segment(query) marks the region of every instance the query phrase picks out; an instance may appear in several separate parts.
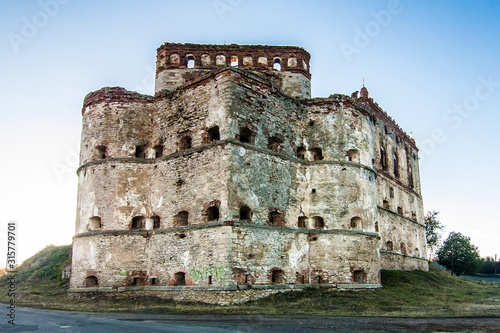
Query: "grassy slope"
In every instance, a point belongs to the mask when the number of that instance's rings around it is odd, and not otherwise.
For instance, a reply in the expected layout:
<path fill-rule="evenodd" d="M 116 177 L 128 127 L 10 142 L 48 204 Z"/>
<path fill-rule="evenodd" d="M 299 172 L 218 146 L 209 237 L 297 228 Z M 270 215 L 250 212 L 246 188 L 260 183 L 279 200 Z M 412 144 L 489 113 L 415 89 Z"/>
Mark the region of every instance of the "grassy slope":
<path fill-rule="evenodd" d="M 125 300 L 71 299 L 66 296 L 67 281 L 60 279 L 60 271 L 68 262 L 71 248 L 67 247 L 48 247 L 24 263 L 19 269 L 17 291 L 18 297 L 17 304 L 26 306 L 72 310 L 95 311 L 146 311 L 151 313 L 224 313 L 287 314 L 354 316 L 500 316 L 500 283 L 471 280 L 451 276 L 440 268 L 431 265 L 430 272 L 414 271 L 410 272 L 394 271 L 382 271 L 383 290 L 348 291 L 330 290 L 310 290 L 281 293 L 262 299 L 239 305 L 219 306 L 195 303 L 180 303 L 158 299 L 133 298 Z M 9 302 L 6 292 L 1 292 L 0 302 Z M 6 282 L 4 277 L 0 282 L 0 288 L 6 291 Z"/>

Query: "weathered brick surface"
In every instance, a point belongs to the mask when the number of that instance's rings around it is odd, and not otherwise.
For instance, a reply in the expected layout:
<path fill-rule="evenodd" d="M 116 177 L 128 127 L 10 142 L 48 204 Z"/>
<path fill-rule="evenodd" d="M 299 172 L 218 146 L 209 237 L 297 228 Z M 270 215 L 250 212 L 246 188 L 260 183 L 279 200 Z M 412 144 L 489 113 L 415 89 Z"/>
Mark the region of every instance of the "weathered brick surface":
<path fill-rule="evenodd" d="M 365 87 L 360 97 L 339 95 L 310 99 L 309 54 L 302 49 L 294 47 L 213 46 L 185 44 L 166 44 L 158 49 L 156 93 L 155 98 L 116 88 L 105 88 L 87 95 L 84 104 L 77 215 L 71 283 L 72 293 L 81 296 L 80 291 L 94 292 L 92 288 L 123 296 L 133 293 L 214 303 L 238 302 L 303 285 L 372 287 L 380 284 L 380 269 L 427 269 L 423 213 L 416 144 L 369 96 Z M 231 67 L 228 57 L 238 57 L 238 68 Z M 276 57 L 280 58 L 281 70 L 272 69 Z M 195 60 L 194 68 L 186 68 L 190 56 Z M 217 55 L 225 55 L 226 63 L 216 62 Z"/>

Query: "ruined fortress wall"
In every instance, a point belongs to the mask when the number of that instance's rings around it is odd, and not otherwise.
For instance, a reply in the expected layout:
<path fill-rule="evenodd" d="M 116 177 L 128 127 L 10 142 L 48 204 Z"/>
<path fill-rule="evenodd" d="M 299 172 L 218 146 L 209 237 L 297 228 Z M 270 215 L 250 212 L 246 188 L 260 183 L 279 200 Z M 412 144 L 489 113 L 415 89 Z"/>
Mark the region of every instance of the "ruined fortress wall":
<path fill-rule="evenodd" d="M 208 279 L 204 271 L 205 267 L 209 267 L 209 272 L 214 275 L 211 280 L 212 286 L 219 286 L 226 285 L 231 282 L 230 269 L 226 268 L 231 232 L 230 227 L 218 225 L 214 226 L 177 228 L 166 231 L 147 232 L 143 231 L 111 232 L 100 232 L 81 234 L 74 239 L 74 249 L 79 249 L 73 252 L 73 262 L 77 261 L 79 265 L 73 265 L 71 284 L 71 288 L 80 288 L 85 286 L 85 278 L 90 275 L 98 277 L 100 288 L 114 288 L 133 285 L 133 278 L 137 278 L 135 285 L 139 286 L 152 285 L 152 278 L 157 280 L 153 283 L 158 286 L 173 286 L 175 282 L 175 273 L 185 272 L 185 285 L 195 285 L 208 286 Z"/>

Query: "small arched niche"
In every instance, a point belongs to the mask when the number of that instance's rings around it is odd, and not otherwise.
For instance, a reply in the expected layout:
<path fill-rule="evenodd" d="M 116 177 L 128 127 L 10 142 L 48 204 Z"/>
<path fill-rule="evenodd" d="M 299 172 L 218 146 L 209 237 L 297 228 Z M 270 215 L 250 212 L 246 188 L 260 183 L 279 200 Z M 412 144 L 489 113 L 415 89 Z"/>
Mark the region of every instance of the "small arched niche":
<path fill-rule="evenodd" d="M 268 139 L 268 149 L 271 150 L 275 152 L 280 152 L 282 147 L 283 141 L 277 137 L 273 136 Z"/>
<path fill-rule="evenodd" d="M 180 150 L 184 150 L 191 149 L 192 145 L 192 139 L 190 135 L 188 134 L 184 134 L 180 139 L 179 144 L 179 148 Z"/>
<path fill-rule="evenodd" d="M 322 217 L 318 216 L 315 216 L 311 218 L 314 228 L 315 229 L 324 229 L 325 225 L 324 220 Z"/>
<path fill-rule="evenodd" d="M 101 218 L 98 216 L 94 216 L 89 219 L 89 229 L 92 230 L 99 230 L 101 227 Z"/>
<path fill-rule="evenodd" d="M 269 212 L 269 225 L 279 227 L 284 227 L 284 218 L 282 214 L 278 211 L 276 210 Z"/>
<path fill-rule="evenodd" d="M 220 215 L 219 208 L 216 206 L 212 206 L 208 208 L 206 212 L 207 217 L 207 221 L 218 221 L 220 217 Z"/>
<path fill-rule="evenodd" d="M 360 217 L 356 216 L 352 218 L 351 217 L 350 225 L 351 229 L 360 230 L 362 229 L 362 219 Z"/>
<path fill-rule="evenodd" d="M 216 65 L 218 66 L 222 66 L 226 65 L 226 57 L 224 55 L 220 54 L 216 56 Z"/>
<path fill-rule="evenodd" d="M 284 283 L 285 279 L 285 274 L 283 270 L 279 269 L 276 269 L 271 272 L 271 283 L 274 284 L 280 284 Z"/>
<path fill-rule="evenodd" d="M 309 220 L 307 216 L 299 216 L 298 219 L 298 228 L 302 229 L 306 229 L 308 228 L 308 224 Z"/>
<path fill-rule="evenodd" d="M 207 132 L 207 140 L 209 143 L 211 142 L 220 140 L 220 131 L 218 126 L 212 126 Z"/>
<path fill-rule="evenodd" d="M 305 160 L 306 156 L 306 150 L 303 146 L 297 148 L 297 158 L 304 160 Z"/>
<path fill-rule="evenodd" d="M 132 230 L 141 230 L 145 228 L 145 217 L 141 215 L 133 217 L 131 227 Z"/>
<path fill-rule="evenodd" d="M 317 147 L 311 149 L 312 156 L 312 160 L 314 161 L 323 160 L 323 158 L 322 149 Z"/>
<path fill-rule="evenodd" d="M 186 284 L 185 277 L 185 273 L 183 272 L 178 272 L 174 274 L 174 285 L 177 286 L 185 286 Z"/>
<path fill-rule="evenodd" d="M 86 277 L 84 283 L 85 287 L 94 287 L 98 286 L 98 278 L 95 276 L 91 275 Z"/>
<path fill-rule="evenodd" d="M 159 216 L 158 215 L 154 215 L 150 218 L 153 220 L 153 229 L 159 229 L 161 224 L 161 220 Z"/>
<path fill-rule="evenodd" d="M 386 247 L 387 251 L 393 251 L 393 245 L 392 241 L 387 241 L 386 243 Z"/>
<path fill-rule="evenodd" d="M 359 163 L 360 161 L 359 155 L 359 151 L 356 149 L 349 149 L 346 154 L 348 161 Z"/>
<path fill-rule="evenodd" d="M 186 211 L 179 211 L 174 217 L 174 226 L 177 227 L 187 226 L 188 224 L 189 213 Z"/>
<path fill-rule="evenodd" d="M 239 141 L 243 143 L 255 144 L 254 143 L 255 135 L 253 131 L 246 127 L 241 127 L 239 133 Z"/>
<path fill-rule="evenodd" d="M 103 145 L 100 145 L 95 148 L 95 159 L 106 159 L 107 147 Z"/>
<path fill-rule="evenodd" d="M 201 57 L 201 65 L 205 67 L 209 67 L 211 63 L 211 59 L 209 54 L 202 54 Z"/>
<path fill-rule="evenodd" d="M 251 221 L 252 219 L 252 210 L 247 206 L 241 206 L 240 208 L 239 215 L 239 219 L 242 221 Z"/>

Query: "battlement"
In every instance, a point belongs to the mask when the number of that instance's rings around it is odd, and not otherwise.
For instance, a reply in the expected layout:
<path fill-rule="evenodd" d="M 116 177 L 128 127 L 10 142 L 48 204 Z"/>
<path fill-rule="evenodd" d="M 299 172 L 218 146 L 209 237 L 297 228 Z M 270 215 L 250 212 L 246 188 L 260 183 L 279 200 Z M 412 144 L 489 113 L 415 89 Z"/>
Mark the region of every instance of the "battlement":
<path fill-rule="evenodd" d="M 301 99 L 310 98 L 310 54 L 301 47 L 289 46 L 243 45 L 232 44 L 228 45 L 166 43 L 157 49 L 156 78 L 156 93 L 163 91 L 172 91 L 193 79 L 204 75 L 216 69 L 223 67 L 236 67 L 240 69 L 249 70 L 267 76 L 272 75 L 276 81 L 276 87 L 288 96 Z"/>
<path fill-rule="evenodd" d="M 82 116 L 85 112 L 86 108 L 90 106 L 101 102 L 105 102 L 109 103 L 114 102 L 136 102 L 149 103 L 153 101 L 153 96 L 146 95 L 140 94 L 134 91 L 129 91 L 124 88 L 120 87 L 104 87 L 96 91 L 89 93 L 85 96 L 83 105 L 82 110 Z"/>

